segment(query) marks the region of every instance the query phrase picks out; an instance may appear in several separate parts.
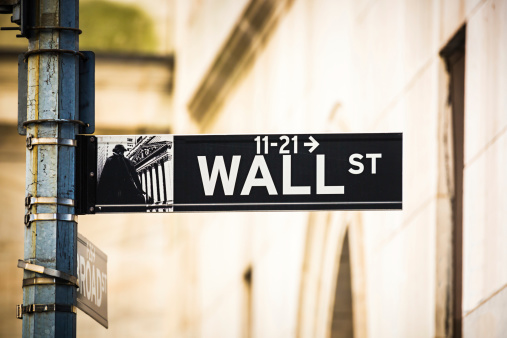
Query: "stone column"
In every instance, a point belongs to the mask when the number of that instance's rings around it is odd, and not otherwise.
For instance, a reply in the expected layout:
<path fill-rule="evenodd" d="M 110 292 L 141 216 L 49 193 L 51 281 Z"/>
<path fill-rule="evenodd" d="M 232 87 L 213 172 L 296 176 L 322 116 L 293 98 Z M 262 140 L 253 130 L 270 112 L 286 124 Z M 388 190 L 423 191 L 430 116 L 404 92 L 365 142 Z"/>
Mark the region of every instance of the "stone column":
<path fill-rule="evenodd" d="M 168 200 L 173 201 L 173 185 L 172 174 L 173 176 L 172 169 L 172 165 L 171 158 L 164 163 L 164 170 L 167 176 L 167 180 L 168 180 L 167 184 L 167 188 Z"/>
<path fill-rule="evenodd" d="M 153 201 L 155 202 L 157 201 L 157 197 L 155 195 L 154 184 L 157 182 L 154 182 L 153 166 L 152 164 L 149 168 L 150 172 L 151 184 L 151 189 Z"/>
<path fill-rule="evenodd" d="M 153 167 L 154 167 L 156 182 L 157 200 L 157 202 L 160 202 L 162 200 L 160 192 L 160 188 L 161 182 L 158 167 L 158 162 L 156 162 Z"/>
<path fill-rule="evenodd" d="M 143 191 L 147 192 L 146 177 L 146 171 L 143 169 L 141 172 L 141 179 L 142 187 Z"/>
<path fill-rule="evenodd" d="M 149 197 L 149 198 L 153 198 L 153 195 L 151 187 L 151 173 L 149 172 L 149 168 L 147 168 L 145 169 L 146 177 L 146 185 L 147 193 Z"/>
<path fill-rule="evenodd" d="M 167 195 L 166 176 L 165 175 L 165 162 L 168 162 L 162 160 L 159 164 L 161 170 L 163 185 L 163 191 L 164 203 L 167 203 L 168 200 Z"/>

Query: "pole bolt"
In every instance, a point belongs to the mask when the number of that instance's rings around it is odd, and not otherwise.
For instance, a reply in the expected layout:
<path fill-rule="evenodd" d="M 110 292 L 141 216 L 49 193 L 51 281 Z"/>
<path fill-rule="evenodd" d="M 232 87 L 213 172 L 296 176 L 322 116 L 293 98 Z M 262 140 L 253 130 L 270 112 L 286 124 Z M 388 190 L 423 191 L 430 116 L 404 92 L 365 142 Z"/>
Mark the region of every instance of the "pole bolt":
<path fill-rule="evenodd" d="M 94 207 L 90 207 L 89 210 L 90 212 L 94 212 Z"/>
<path fill-rule="evenodd" d="M 90 172 L 89 176 L 90 174 L 90 177 L 94 177 L 95 175 L 95 173 L 94 172 Z"/>
<path fill-rule="evenodd" d="M 90 142 L 94 143 L 93 142 L 95 141 L 95 137 L 90 137 Z"/>

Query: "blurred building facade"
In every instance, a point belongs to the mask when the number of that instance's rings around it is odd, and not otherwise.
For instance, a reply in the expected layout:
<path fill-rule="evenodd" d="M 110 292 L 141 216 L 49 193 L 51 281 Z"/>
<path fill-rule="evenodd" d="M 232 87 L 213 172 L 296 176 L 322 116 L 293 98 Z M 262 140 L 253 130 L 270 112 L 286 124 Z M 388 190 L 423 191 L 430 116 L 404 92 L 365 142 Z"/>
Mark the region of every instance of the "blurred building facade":
<path fill-rule="evenodd" d="M 507 247 L 502 243 L 507 236 L 507 178 L 507 95 L 507 0 L 407 1 L 403 0 L 345 1 L 317 0 L 194 0 L 175 2 L 165 20 L 174 21 L 174 78 L 168 48 L 156 46 L 148 57 L 105 56 L 97 61 L 97 133 L 233 133 L 404 132 L 403 211 L 361 211 L 331 212 L 96 215 L 79 218 L 79 231 L 109 255 L 109 330 L 105 330 L 82 312 L 78 313 L 78 335 L 82 336 L 256 337 L 502 337 L 507 331 Z M 0 264 L 8 277 L 0 277 L 0 335 L 18 334 L 21 326 L 11 311 L 21 300 L 21 273 L 14 268 L 16 259 L 22 257 L 24 177 L 23 138 L 15 134 L 15 69 L 0 61 L 1 140 L 0 145 L 1 205 L 5 215 L 0 222 Z"/>
<path fill-rule="evenodd" d="M 326 0 L 244 1 L 178 1 L 176 11 L 175 132 L 220 133 L 404 132 L 404 211 L 288 213 L 209 215 L 177 218 L 179 222 L 193 224 L 191 235 L 182 235 L 177 249 L 173 249 L 169 266 L 176 266 L 180 256 L 193 257 L 188 264 L 172 271 L 179 277 L 171 289 L 177 304 L 185 304 L 185 311 L 175 311 L 170 332 L 176 336 L 193 336 L 312 337 L 415 337 L 478 336 L 499 337 L 507 332 L 507 298 L 506 251 L 501 243 L 507 231 L 505 180 L 507 136 L 507 98 L 502 92 L 507 80 L 505 25 L 507 2 L 495 0 L 455 1 L 330 1 Z"/>

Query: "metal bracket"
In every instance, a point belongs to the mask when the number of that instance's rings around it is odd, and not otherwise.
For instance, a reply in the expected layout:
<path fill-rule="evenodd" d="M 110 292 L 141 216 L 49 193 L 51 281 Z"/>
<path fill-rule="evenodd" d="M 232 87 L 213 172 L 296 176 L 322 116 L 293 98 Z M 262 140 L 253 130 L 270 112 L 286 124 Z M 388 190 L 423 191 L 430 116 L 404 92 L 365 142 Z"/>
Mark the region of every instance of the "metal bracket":
<path fill-rule="evenodd" d="M 81 52 L 72 50 L 60 49 L 38 49 L 36 50 L 31 50 L 25 53 L 24 54 L 24 58 L 25 62 L 27 61 L 28 57 L 35 54 L 48 53 L 66 54 L 70 54 L 81 57 L 85 60 L 87 60 L 87 56 Z"/>
<path fill-rule="evenodd" d="M 46 197 L 33 197 L 30 195 L 25 198 L 25 206 L 29 208 L 33 205 L 38 204 L 57 204 L 62 205 L 69 206 L 73 207 L 75 204 L 73 199 L 64 198 Z"/>
<path fill-rule="evenodd" d="M 64 285 L 75 286 L 75 284 L 69 281 L 61 280 L 57 278 L 41 277 L 35 277 L 33 278 L 27 278 L 23 279 L 23 287 L 27 286 L 38 285 Z"/>
<path fill-rule="evenodd" d="M 76 147 L 77 145 L 77 141 L 73 139 L 59 138 L 35 138 L 31 135 L 28 135 L 26 139 L 26 145 L 29 150 L 30 150 L 34 147 L 32 146 L 41 145 L 58 145 L 63 146 Z"/>
<path fill-rule="evenodd" d="M 68 31 L 72 31 L 79 34 L 82 34 L 82 30 L 78 28 L 69 27 L 55 26 L 37 26 L 33 27 L 29 27 L 30 30 L 49 30 Z"/>
<path fill-rule="evenodd" d="M 17 268 L 22 268 L 29 271 L 34 272 L 61 279 L 66 281 L 70 283 L 75 287 L 79 287 L 79 282 L 77 277 L 57 270 L 30 263 L 23 260 L 18 260 Z"/>
<path fill-rule="evenodd" d="M 76 191 L 75 193 L 76 205 L 74 213 L 78 215 L 93 214 L 95 213 L 96 199 L 97 175 L 90 175 L 90 173 L 97 173 L 97 136 L 77 135 L 78 145 L 76 149 Z"/>
<path fill-rule="evenodd" d="M 20 26 L 18 27 L 2 27 L 1 30 L 19 30 L 20 34 L 16 35 L 16 37 L 23 37 L 30 38 L 30 34 L 29 27 L 34 22 L 35 18 L 35 7 L 33 3 L 29 1 L 24 0 L 18 1 L 14 1 L 0 1 L 2 4 L 0 10 L 0 14 L 11 14 L 12 12 L 11 22 Z"/>
<path fill-rule="evenodd" d="M 77 307 L 73 305 L 63 304 L 32 304 L 26 305 L 18 304 L 17 307 L 17 312 L 16 316 L 18 319 L 22 319 L 24 314 L 38 313 L 49 312 L 64 312 L 77 313 Z"/>
<path fill-rule="evenodd" d="M 70 214 L 50 213 L 44 213 L 34 214 L 29 213 L 25 214 L 24 222 L 27 227 L 29 227 L 33 221 L 53 221 L 55 220 L 60 221 L 77 222 L 77 215 Z"/>
<path fill-rule="evenodd" d="M 79 120 L 65 119 L 36 119 L 34 120 L 28 120 L 22 123 L 23 127 L 25 127 L 30 124 L 37 123 L 71 123 L 78 124 L 82 126 L 86 127 L 89 125 L 84 122 Z"/>

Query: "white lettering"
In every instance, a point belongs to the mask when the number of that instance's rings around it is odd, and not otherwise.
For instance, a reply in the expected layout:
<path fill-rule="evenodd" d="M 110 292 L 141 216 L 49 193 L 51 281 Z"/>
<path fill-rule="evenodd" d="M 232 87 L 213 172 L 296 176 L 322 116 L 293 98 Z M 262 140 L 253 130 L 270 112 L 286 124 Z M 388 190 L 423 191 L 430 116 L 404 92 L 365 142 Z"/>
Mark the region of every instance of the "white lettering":
<path fill-rule="evenodd" d="M 103 304 L 107 305 L 107 274 L 103 272 L 92 262 L 89 260 L 97 260 L 97 253 L 94 247 L 90 247 L 93 249 L 83 252 L 85 255 L 77 254 L 77 276 L 79 280 L 78 298 L 82 301 L 86 300 L 100 308 Z"/>
<path fill-rule="evenodd" d="M 92 277 L 91 274 L 90 262 L 88 261 L 86 261 L 86 270 L 85 274 L 86 278 L 85 279 L 89 282 L 84 282 L 86 289 L 86 297 L 89 301 L 91 297 L 91 285 L 90 281 Z"/>
<path fill-rule="evenodd" d="M 80 256 L 81 255 L 77 254 L 77 277 L 79 285 L 78 286 L 78 291 L 81 291 L 81 287 L 82 287 L 81 283 L 82 283 L 80 275 Z"/>
<path fill-rule="evenodd" d="M 107 295 L 107 275 L 106 273 L 102 273 L 102 288 L 105 294 L 106 293 Z"/>
<path fill-rule="evenodd" d="M 90 300 L 95 302 L 96 304 L 97 302 L 97 298 L 96 281 L 96 276 L 94 267 L 93 265 L 91 269 L 92 273 L 91 285 L 92 293 L 91 298 Z"/>
<path fill-rule="evenodd" d="M 348 171 L 352 174 L 356 174 L 354 175 L 361 174 L 364 170 L 364 166 L 360 161 L 356 161 L 356 159 L 360 159 L 359 160 L 363 158 L 364 157 L 360 154 L 354 153 L 356 154 L 352 154 L 349 158 L 349 163 L 354 166 L 357 166 L 358 168 L 359 169 L 354 169 L 350 168 Z"/>
<path fill-rule="evenodd" d="M 283 155 L 283 195 L 299 195 L 310 194 L 311 190 L 310 186 L 291 186 L 291 155 Z M 287 139 L 288 141 L 288 136 Z"/>
<path fill-rule="evenodd" d="M 206 196 L 210 196 L 213 195 L 218 175 L 220 175 L 225 195 L 233 195 L 237 175 L 241 156 L 235 155 L 232 159 L 230 174 L 227 174 L 227 170 L 225 166 L 224 157 L 222 156 L 216 156 L 210 176 L 209 173 L 206 157 L 204 156 L 197 156 L 204 190 Z"/>
<path fill-rule="evenodd" d="M 80 293 L 85 295 L 86 298 L 86 288 L 85 290 L 86 282 L 86 262 L 83 256 L 79 255 L 79 266 L 78 270 L 80 271 L 79 282 L 80 280 Z"/>
<path fill-rule="evenodd" d="M 95 262 L 95 247 L 90 243 L 88 243 L 87 246 L 87 257 L 90 262 L 93 263 Z"/>
<path fill-rule="evenodd" d="M 316 182 L 317 180 L 316 194 L 344 194 L 344 186 L 325 186 L 325 155 L 321 154 L 317 156 L 317 164 L 316 162 L 317 169 Z"/>
<path fill-rule="evenodd" d="M 376 153 L 374 154 L 366 154 L 366 157 L 371 159 L 372 169 L 371 173 L 374 174 L 376 174 L 376 159 L 378 158 L 382 158 L 382 154 L 380 153 Z"/>
<path fill-rule="evenodd" d="M 101 272 L 99 268 L 96 268 L 96 275 L 97 281 L 96 285 L 97 289 L 96 294 L 96 305 L 100 307 L 101 306 L 102 294 L 102 287 L 101 276 L 102 276 Z"/>
<path fill-rule="evenodd" d="M 256 155 L 254 158 L 243 188 L 240 195 L 249 195 L 250 191 L 253 186 L 266 186 L 269 195 L 277 195 L 277 192 L 267 165 L 265 161 L 264 156 L 260 155 Z M 256 178 L 256 175 L 259 168 L 261 172 L 262 178 Z"/>

